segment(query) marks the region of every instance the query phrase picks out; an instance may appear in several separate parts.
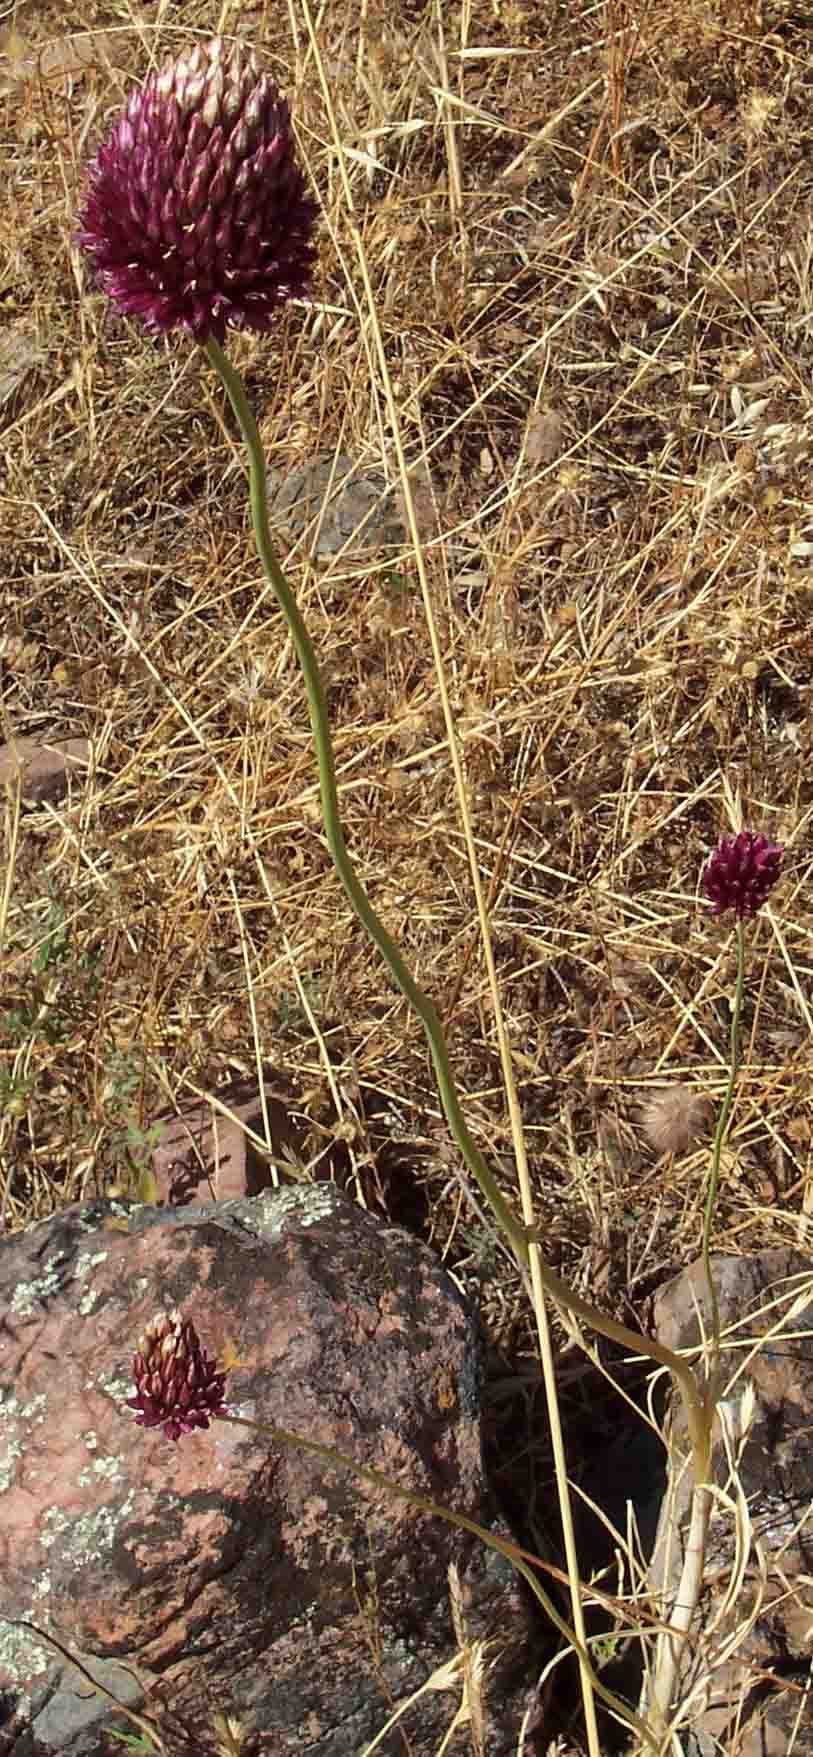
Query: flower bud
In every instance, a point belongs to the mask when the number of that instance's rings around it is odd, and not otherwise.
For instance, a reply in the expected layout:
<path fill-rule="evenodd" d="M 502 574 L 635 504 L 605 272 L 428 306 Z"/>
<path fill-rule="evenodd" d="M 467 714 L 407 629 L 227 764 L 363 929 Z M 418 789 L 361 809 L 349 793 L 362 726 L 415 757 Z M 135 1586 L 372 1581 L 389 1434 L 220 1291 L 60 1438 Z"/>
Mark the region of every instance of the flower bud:
<path fill-rule="evenodd" d="M 184 1434 L 198 1428 L 208 1429 L 212 1417 L 225 1412 L 224 1388 L 226 1374 L 217 1370 L 216 1362 L 203 1347 L 190 1320 L 184 1320 L 178 1310 L 168 1314 L 159 1314 L 147 1327 L 139 1343 L 133 1366 L 136 1395 L 127 1401 L 129 1407 L 136 1410 L 136 1423 L 147 1428 L 162 1426 L 167 1438 L 176 1441 Z"/>

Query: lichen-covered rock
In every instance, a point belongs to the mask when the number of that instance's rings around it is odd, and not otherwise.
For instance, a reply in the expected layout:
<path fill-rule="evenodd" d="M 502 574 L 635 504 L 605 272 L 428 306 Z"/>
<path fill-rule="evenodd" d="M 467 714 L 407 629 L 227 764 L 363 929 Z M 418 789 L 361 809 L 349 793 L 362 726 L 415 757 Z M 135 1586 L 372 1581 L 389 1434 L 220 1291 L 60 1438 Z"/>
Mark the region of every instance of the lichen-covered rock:
<path fill-rule="evenodd" d="M 456 1651 L 449 1620 L 447 1573 L 451 1561 L 459 1567 L 470 1636 L 497 1636 L 486 1749 L 493 1757 L 514 1750 L 519 1709 L 506 1684 L 528 1637 L 522 1605 L 509 1565 L 478 1541 L 348 1472 L 251 1429 L 219 1421 L 176 1442 L 137 1426 L 127 1406 L 136 1341 L 156 1311 L 181 1308 L 212 1353 L 232 1361 L 226 1391 L 232 1412 L 301 1432 L 387 1474 L 408 1488 L 481 1522 L 489 1513 L 480 1452 L 480 1346 L 475 1319 L 431 1252 L 360 1210 L 328 1185 L 170 1212 L 106 1202 L 76 1208 L 0 1242 L 0 1749 L 22 1757 L 96 1757 L 119 1748 L 108 1731 L 128 1724 L 24 1624 L 53 1633 L 119 1701 L 138 1706 L 164 1729 L 169 1750 L 181 1727 L 194 1727 L 200 1751 L 215 1750 L 212 1709 L 237 1715 L 246 1730 L 246 1753 L 312 1752 L 318 1757 L 356 1757 L 401 1702 Z M 449 1692 L 428 1692 L 403 1722 L 416 1757 L 434 1752 L 460 1704 L 460 1683 Z M 378 1747 L 384 1754 L 404 1749 L 395 1731 Z"/>

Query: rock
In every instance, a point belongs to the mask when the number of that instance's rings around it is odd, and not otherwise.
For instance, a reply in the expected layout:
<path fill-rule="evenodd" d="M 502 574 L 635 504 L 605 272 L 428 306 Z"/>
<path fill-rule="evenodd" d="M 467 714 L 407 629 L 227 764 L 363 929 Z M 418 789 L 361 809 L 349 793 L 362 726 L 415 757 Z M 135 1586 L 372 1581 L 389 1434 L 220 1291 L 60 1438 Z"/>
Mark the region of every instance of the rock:
<path fill-rule="evenodd" d="M 271 1139 L 264 1153 L 253 1136 L 265 1141 L 265 1119 L 259 1086 L 256 1080 L 242 1079 L 218 1089 L 214 1097 L 176 1111 L 166 1111 L 154 1119 L 161 1132 L 152 1156 L 152 1167 L 157 1186 L 158 1200 L 176 1206 L 257 1195 L 272 1184 L 271 1161 L 297 1146 L 297 1132 L 280 1081 L 266 1080 L 265 1105 Z"/>
<path fill-rule="evenodd" d="M 0 747 L 0 793 L 9 784 L 15 786 L 19 780 L 24 801 L 30 803 L 57 803 L 67 794 L 72 781 L 82 782 L 86 776 L 90 759 L 90 744 L 86 738 L 40 740 L 28 737 L 17 737 Z"/>
<path fill-rule="evenodd" d="M 169 1754 L 216 1751 L 212 1712 L 235 1714 L 246 1732 L 245 1757 L 278 1757 L 307 1748 L 314 1757 L 357 1757 L 400 1704 L 458 1651 L 449 1616 L 448 1566 L 460 1569 L 467 1638 L 490 1637 L 485 1754 L 506 1757 L 516 1749 L 529 1625 L 511 1565 L 474 1537 L 341 1469 L 254 1430 L 219 1420 L 173 1444 L 159 1431 L 139 1428 L 127 1407 L 135 1342 L 156 1311 L 180 1307 L 213 1355 L 233 1361 L 226 1390 L 233 1413 L 281 1425 L 329 1445 L 480 1522 L 490 1515 L 480 1450 L 480 1341 L 476 1320 L 431 1251 L 353 1205 L 330 1184 L 263 1193 L 256 1198 L 171 1211 L 107 1201 L 74 1208 L 0 1242 L 0 1751 L 18 1757 L 109 1757 L 111 1728 L 139 1732 L 20 1621 L 50 1632 L 115 1696 L 155 1721 Z M 434 1757 L 461 1701 L 460 1681 L 426 1692 L 401 1723 L 415 1757 Z M 376 1748 L 385 1757 L 405 1749 L 396 1728 Z"/>
<path fill-rule="evenodd" d="M 810 1561 L 813 1490 L 813 1350 L 813 1263 L 789 1249 L 775 1249 L 747 1258 L 712 1259 L 722 1326 L 731 1343 L 720 1353 L 724 1382 L 722 1416 L 729 1436 L 728 1453 L 720 1435 L 715 1448 L 715 1480 L 732 1496 L 730 1455 L 735 1455 L 752 1534 L 742 1579 L 730 1609 L 724 1609 L 723 1597 L 738 1563 L 735 1521 L 724 1501 L 713 1504 L 707 1553 L 707 1587 L 680 1682 L 682 1692 L 694 1687 L 690 1734 L 683 1733 L 686 1757 L 778 1757 L 813 1757 L 813 1715 L 805 1701 L 813 1644 L 813 1578 Z M 697 1346 L 702 1322 L 708 1335 L 710 1311 L 702 1264 L 698 1261 L 661 1291 L 655 1303 L 655 1333 L 673 1350 Z M 670 1487 L 663 1504 L 652 1572 L 658 1589 L 674 1596 L 682 1556 L 676 1530 L 685 1536 L 688 1489 L 673 1462 Z M 677 1412 L 672 1426 L 678 1450 L 685 1449 L 685 1425 Z M 753 1393 L 753 1418 L 743 1434 L 742 1421 Z"/>
<path fill-rule="evenodd" d="M 0 408 L 16 402 L 18 393 L 27 380 L 32 380 L 35 373 L 44 363 L 47 355 L 35 332 L 29 328 L 30 313 L 19 321 L 8 326 L 0 337 Z M 0 91 L 5 87 L 5 79 L 0 74 Z"/>
<path fill-rule="evenodd" d="M 271 517 L 275 527 L 283 530 L 290 542 L 304 534 L 306 549 L 315 556 L 332 556 L 348 545 L 350 550 L 385 545 L 402 545 L 406 540 L 405 527 L 397 512 L 395 493 L 378 471 L 359 471 L 349 454 L 326 451 L 294 471 L 270 473 Z"/>

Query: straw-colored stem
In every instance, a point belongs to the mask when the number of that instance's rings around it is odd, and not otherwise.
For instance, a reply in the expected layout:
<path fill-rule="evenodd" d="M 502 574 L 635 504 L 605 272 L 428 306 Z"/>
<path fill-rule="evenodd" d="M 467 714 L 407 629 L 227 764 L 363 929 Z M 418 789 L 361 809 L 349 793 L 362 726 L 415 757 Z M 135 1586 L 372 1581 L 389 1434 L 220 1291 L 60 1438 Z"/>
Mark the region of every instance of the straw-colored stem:
<path fill-rule="evenodd" d="M 711 1499 L 711 1438 L 717 1391 L 717 1367 L 719 1362 L 721 1331 L 719 1306 L 711 1263 L 711 1236 L 719 1184 L 722 1152 L 730 1120 L 740 1060 L 740 1022 L 744 990 L 745 944 L 744 922 L 740 919 L 737 924 L 737 969 L 730 1024 L 728 1080 L 715 1131 L 704 1213 L 702 1259 L 711 1315 L 711 1362 L 704 1394 L 705 1414 L 704 1425 L 709 1454 L 704 1471 L 695 1446 L 693 1450 L 693 1484 L 689 1530 L 679 1585 L 669 1619 L 669 1629 L 659 1640 L 650 1699 L 653 1726 L 662 1735 L 667 1727 L 678 1671 L 702 1590 Z"/>
<path fill-rule="evenodd" d="M 669 1615 L 668 1628 L 659 1637 L 649 1704 L 650 1723 L 655 1734 L 663 1735 L 668 1725 L 678 1670 L 700 1597 L 704 1579 L 706 1546 L 711 1505 L 711 1488 L 709 1483 L 695 1480 L 693 1484 L 689 1530 L 679 1584 Z"/>

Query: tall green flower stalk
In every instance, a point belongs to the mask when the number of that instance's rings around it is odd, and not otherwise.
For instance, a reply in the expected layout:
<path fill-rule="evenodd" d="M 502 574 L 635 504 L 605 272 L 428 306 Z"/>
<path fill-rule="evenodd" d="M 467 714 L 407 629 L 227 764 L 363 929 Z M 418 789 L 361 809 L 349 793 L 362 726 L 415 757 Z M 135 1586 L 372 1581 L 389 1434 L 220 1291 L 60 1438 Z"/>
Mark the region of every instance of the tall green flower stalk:
<path fill-rule="evenodd" d="M 740 1026 L 745 983 L 745 921 L 756 914 L 765 902 L 779 875 L 783 850 L 761 833 L 744 830 L 735 835 L 721 838 L 704 871 L 703 888 L 716 917 L 733 910 L 736 917 L 736 939 L 737 967 L 730 1019 L 728 1080 L 714 1135 L 711 1166 L 704 1212 L 702 1253 L 711 1313 L 713 1365 L 718 1361 L 720 1346 L 720 1313 L 711 1265 L 711 1237 L 719 1185 L 721 1157 L 729 1126 L 740 1062 Z"/>
<path fill-rule="evenodd" d="M 710 1355 L 706 1374 L 705 1399 L 708 1435 L 711 1442 L 715 1408 L 720 1391 L 719 1376 L 721 1325 L 718 1297 L 711 1263 L 712 1231 L 719 1187 L 722 1153 L 731 1119 L 741 1055 L 741 1022 L 745 985 L 745 924 L 764 904 L 779 875 L 783 850 L 761 833 L 746 830 L 720 839 L 705 868 L 701 885 L 716 917 L 734 911 L 737 965 L 730 1017 L 728 1078 L 715 1129 L 703 1221 L 702 1258 L 711 1318 Z M 702 1590 L 712 1496 L 711 1465 L 706 1476 L 700 1477 L 695 1469 L 683 1564 L 668 1627 L 659 1638 L 650 1697 L 651 1722 L 656 1731 L 666 1733 L 682 1656 L 688 1639 Z"/>
<path fill-rule="evenodd" d="M 518 1222 L 465 1122 L 437 1009 L 413 976 L 392 936 L 376 914 L 348 853 L 341 821 L 333 751 L 324 691 L 313 646 L 293 593 L 275 555 L 268 525 L 265 465 L 260 438 L 241 377 L 212 337 L 203 350 L 220 375 L 245 441 L 249 459 L 250 499 L 254 535 L 264 571 L 286 621 L 305 681 L 318 766 L 323 819 L 329 850 L 351 906 L 386 963 L 395 982 L 423 1025 L 448 1126 L 457 1146 L 484 1199 L 523 1268 L 529 1267 L 529 1231 Z M 688 1365 L 670 1350 L 619 1323 L 577 1295 L 544 1263 L 540 1268 L 544 1287 L 557 1303 L 625 1349 L 648 1356 L 672 1372 L 681 1388 L 694 1443 L 705 1458 L 707 1447 L 706 1420 L 702 1394 Z"/>
<path fill-rule="evenodd" d="M 246 47 L 216 38 L 175 58 L 134 91 L 90 167 L 78 234 L 97 282 L 123 314 L 134 317 L 159 338 L 184 329 L 202 349 L 223 386 L 247 449 L 252 526 L 262 566 L 290 633 L 306 687 L 317 760 L 325 837 L 350 905 L 423 1028 L 451 1137 L 522 1269 L 529 1265 L 529 1242 L 538 1242 L 515 1216 L 464 1118 L 437 1009 L 414 978 L 397 944 L 373 908 L 348 851 L 343 831 L 327 707 L 316 655 L 295 596 L 275 554 L 269 531 L 265 462 L 259 433 L 241 377 L 222 349 L 227 327 L 267 332 L 282 304 L 308 293 L 315 261 L 314 230 L 316 211 L 297 161 L 287 105 Z M 559 1306 L 624 1349 L 668 1369 L 683 1399 L 690 1437 L 695 1484 L 708 1485 L 713 1401 L 680 1355 L 613 1319 L 574 1293 L 548 1266 L 539 1264 L 540 1283 Z M 750 851 L 762 874 L 771 862 L 767 847 Z M 206 1395 L 217 1401 L 218 1381 L 211 1371 Z M 710 1230 L 714 1192 L 706 1214 Z"/>

